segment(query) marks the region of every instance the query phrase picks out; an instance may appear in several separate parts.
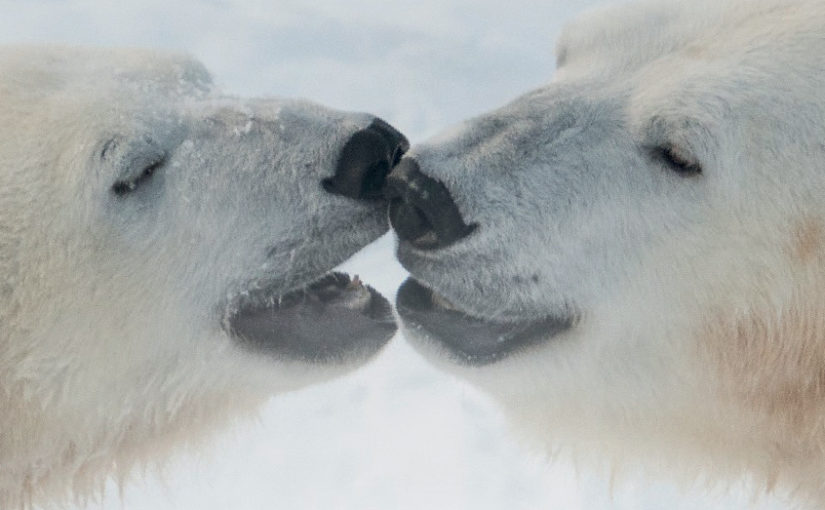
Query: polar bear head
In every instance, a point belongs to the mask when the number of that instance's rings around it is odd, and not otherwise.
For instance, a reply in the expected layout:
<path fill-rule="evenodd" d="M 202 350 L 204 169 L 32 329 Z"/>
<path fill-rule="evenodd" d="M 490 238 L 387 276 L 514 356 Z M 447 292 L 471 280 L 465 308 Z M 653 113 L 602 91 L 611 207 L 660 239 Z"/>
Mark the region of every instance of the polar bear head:
<path fill-rule="evenodd" d="M 151 52 L 19 47 L 0 50 L 0 431 L 0 504 L 4 509 L 73 485 L 80 489 L 100 471 L 115 466 L 121 471 L 156 446 L 192 438 L 196 431 L 226 421 L 271 395 L 343 372 L 373 356 L 396 330 L 387 301 L 355 279 L 328 271 L 387 230 L 384 200 L 355 201 L 352 197 L 377 196 L 374 190 L 351 187 L 353 173 L 385 174 L 407 147 L 406 139 L 386 123 L 370 115 L 336 111 L 306 102 L 269 99 L 244 100 L 219 95 L 202 65 L 188 58 Z"/>
<path fill-rule="evenodd" d="M 566 28 L 558 47 L 558 70 L 550 84 L 415 147 L 387 179 L 391 220 L 399 236 L 397 256 L 412 276 L 399 291 L 397 305 L 408 339 L 429 359 L 494 394 L 532 437 L 551 450 L 560 447 L 616 460 L 648 458 L 655 467 L 668 462 L 700 468 L 711 458 L 717 471 L 753 466 L 769 477 L 783 471 L 811 472 L 811 464 L 823 466 L 825 403 L 825 48 L 825 5 L 814 1 L 686 2 L 640 2 L 593 12 Z"/>

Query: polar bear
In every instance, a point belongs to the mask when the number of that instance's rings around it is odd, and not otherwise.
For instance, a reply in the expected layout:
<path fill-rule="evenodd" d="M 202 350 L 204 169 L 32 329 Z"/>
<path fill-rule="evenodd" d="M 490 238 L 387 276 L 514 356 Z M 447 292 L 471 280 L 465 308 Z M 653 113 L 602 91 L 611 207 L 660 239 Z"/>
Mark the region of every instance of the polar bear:
<path fill-rule="evenodd" d="M 373 357 L 397 329 L 388 302 L 357 279 L 328 271 L 386 231 L 386 205 L 377 190 L 354 188 L 360 173 L 385 174 L 408 146 L 405 137 L 373 115 L 341 112 L 303 101 L 225 97 L 213 86 L 206 70 L 191 58 L 152 51 L 13 46 L 0 50 L 0 423 L 0 508 L 11 509 L 93 493 L 106 473 L 126 474 L 133 465 L 154 459 L 171 446 L 189 442 L 253 409 L 269 396 L 343 373 Z"/>
<path fill-rule="evenodd" d="M 527 438 L 547 450 L 618 467 L 670 468 L 674 474 L 722 479 L 750 476 L 770 486 L 782 484 L 807 501 L 825 505 L 825 3 L 819 0 L 642 1 L 596 9 L 566 27 L 557 46 L 557 70 L 551 82 L 496 110 L 467 121 L 413 148 L 387 178 L 391 221 L 399 237 L 396 256 L 411 275 L 398 291 L 397 306 L 407 339 L 430 361 L 493 394 Z"/>

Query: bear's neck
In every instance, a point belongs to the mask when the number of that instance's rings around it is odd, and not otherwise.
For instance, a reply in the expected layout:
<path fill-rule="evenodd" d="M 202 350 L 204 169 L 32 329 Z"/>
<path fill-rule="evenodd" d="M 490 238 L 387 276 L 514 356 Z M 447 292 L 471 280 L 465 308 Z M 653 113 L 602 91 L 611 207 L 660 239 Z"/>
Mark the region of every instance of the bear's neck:
<path fill-rule="evenodd" d="M 16 392 L 0 392 L 0 507 L 4 510 L 16 510 L 43 504 L 62 504 L 70 501 L 83 502 L 102 494 L 106 479 L 111 476 L 120 484 L 128 480 L 134 467 L 156 466 L 174 452 L 202 444 L 212 431 L 227 427 L 230 422 L 247 417 L 262 404 L 262 398 L 223 394 L 201 394 L 181 408 L 187 410 L 167 416 L 168 412 L 146 410 L 157 420 L 151 420 L 141 413 L 133 413 L 137 418 L 114 427 L 109 419 L 95 423 L 86 417 L 73 416 L 71 412 L 57 412 L 25 397 L 25 389 L 18 386 Z"/>

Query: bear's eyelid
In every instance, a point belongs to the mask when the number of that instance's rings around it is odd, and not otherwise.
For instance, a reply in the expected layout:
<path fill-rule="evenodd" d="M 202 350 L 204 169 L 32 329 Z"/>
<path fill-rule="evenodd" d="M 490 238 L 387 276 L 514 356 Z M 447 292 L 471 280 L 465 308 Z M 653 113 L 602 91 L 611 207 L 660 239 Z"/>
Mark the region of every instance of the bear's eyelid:
<path fill-rule="evenodd" d="M 116 181 L 112 186 L 112 191 L 118 196 L 122 196 L 135 190 L 140 184 L 153 176 L 157 169 L 161 168 L 167 162 L 167 154 L 164 153 L 155 158 L 149 160 L 140 166 L 139 172 L 135 173 L 130 177 Z"/>
<path fill-rule="evenodd" d="M 685 154 L 685 152 L 673 144 L 665 143 L 651 147 L 650 153 L 654 158 L 664 163 L 671 169 L 681 175 L 686 176 L 694 175 L 702 173 L 702 166 L 700 162 L 694 158 Z"/>

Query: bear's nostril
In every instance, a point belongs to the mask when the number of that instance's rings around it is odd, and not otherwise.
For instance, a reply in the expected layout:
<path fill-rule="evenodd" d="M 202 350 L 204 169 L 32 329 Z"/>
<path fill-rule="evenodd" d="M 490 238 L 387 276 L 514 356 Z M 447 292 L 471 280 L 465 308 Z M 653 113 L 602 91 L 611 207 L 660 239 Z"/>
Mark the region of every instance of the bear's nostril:
<path fill-rule="evenodd" d="M 410 241 L 420 248 L 436 247 L 438 241 L 432 225 L 428 220 L 422 210 L 417 207 L 398 198 L 391 199 L 389 214 L 393 226 L 402 238 Z"/>
<path fill-rule="evenodd" d="M 392 165 L 393 167 L 397 165 L 400 161 L 404 154 L 408 148 L 406 148 L 398 147 L 395 152 L 392 159 Z"/>
<path fill-rule="evenodd" d="M 409 143 L 403 135 L 381 119 L 375 118 L 370 126 L 355 133 L 346 143 L 340 153 L 334 176 L 322 180 L 322 186 L 328 192 L 356 199 L 382 199 L 385 180 L 392 167 L 398 162 L 409 147 Z"/>

